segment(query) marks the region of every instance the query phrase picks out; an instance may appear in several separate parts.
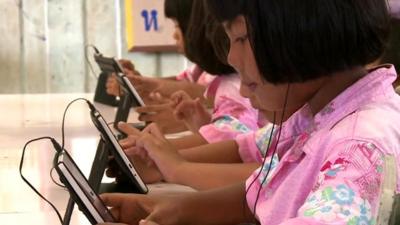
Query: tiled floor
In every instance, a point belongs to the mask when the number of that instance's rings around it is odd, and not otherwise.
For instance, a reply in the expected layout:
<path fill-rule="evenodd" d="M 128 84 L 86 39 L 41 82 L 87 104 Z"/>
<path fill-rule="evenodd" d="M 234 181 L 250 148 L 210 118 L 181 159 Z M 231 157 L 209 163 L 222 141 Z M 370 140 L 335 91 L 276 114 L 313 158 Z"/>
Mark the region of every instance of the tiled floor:
<path fill-rule="evenodd" d="M 38 225 L 51 224 L 59 224 L 58 218 L 52 208 L 43 201 L 22 181 L 18 169 L 24 143 L 30 139 L 42 136 L 52 136 L 61 142 L 61 120 L 66 105 L 72 100 L 79 97 L 86 97 L 92 100 L 92 94 L 52 94 L 50 95 L 0 95 L 0 218 L 0 225 L 9 225 L 32 224 Z M 84 102 L 78 102 L 70 107 L 65 124 L 65 133 L 66 147 L 84 174 L 88 176 L 98 141 L 98 133 L 92 124 L 89 115 L 89 110 Z M 40 141 L 30 145 L 26 152 L 23 173 L 30 182 L 60 210 L 63 215 L 70 195 L 64 189 L 55 185 L 50 178 L 50 173 L 54 152 L 48 141 Z M 90 224 L 79 210 L 75 210 L 70 225 L 79 225 Z M 115 110 L 103 105 L 96 105 L 107 121 L 112 123 Z M 156 185 L 149 188 L 155 192 L 165 189 L 162 185 Z M 180 190 L 186 188 L 170 185 L 167 190 Z M 57 180 L 58 176 L 54 171 L 54 176 Z"/>

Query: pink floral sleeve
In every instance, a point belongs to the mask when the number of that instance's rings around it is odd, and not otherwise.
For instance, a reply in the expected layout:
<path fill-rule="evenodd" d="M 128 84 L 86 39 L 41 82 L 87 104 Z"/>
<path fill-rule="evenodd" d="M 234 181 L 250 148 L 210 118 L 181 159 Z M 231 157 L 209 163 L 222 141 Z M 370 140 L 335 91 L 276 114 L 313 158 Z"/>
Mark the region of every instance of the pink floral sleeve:
<path fill-rule="evenodd" d="M 307 198 L 304 204 L 298 211 L 298 217 L 286 221 L 281 225 L 296 224 L 344 224 L 348 225 L 367 224 L 376 224 L 377 211 L 379 200 L 380 186 L 383 176 L 383 155 L 377 147 L 371 143 L 352 141 L 335 147 L 331 152 L 338 152 L 338 154 L 334 154 L 323 164 L 314 188 Z"/>

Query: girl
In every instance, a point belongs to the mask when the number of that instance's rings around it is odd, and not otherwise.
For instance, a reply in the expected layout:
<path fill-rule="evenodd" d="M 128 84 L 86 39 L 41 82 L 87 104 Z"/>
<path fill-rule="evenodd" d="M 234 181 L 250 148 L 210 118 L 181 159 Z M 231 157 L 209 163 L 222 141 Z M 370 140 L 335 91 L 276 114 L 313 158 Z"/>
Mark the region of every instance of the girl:
<path fill-rule="evenodd" d="M 221 26 L 216 23 L 209 15 L 205 9 L 201 0 L 192 0 L 194 9 L 188 18 L 187 8 L 189 4 L 182 3 L 181 0 L 166 0 L 165 5 L 166 15 L 173 20 L 177 25 L 176 29 L 183 32 L 176 32 L 184 35 L 180 38 L 177 38 L 177 43 L 183 44 L 182 49 L 187 57 L 207 72 L 201 76 L 210 78 L 210 74 L 216 74 L 204 94 L 207 99 L 211 99 L 213 103 L 213 110 L 212 115 L 209 115 L 203 106 L 204 117 L 199 124 L 199 126 L 194 135 L 172 141 L 178 149 L 191 147 L 227 139 L 233 139 L 237 134 L 257 129 L 265 123 L 259 115 L 258 111 L 251 107 L 250 102 L 239 94 L 240 79 L 231 67 L 226 65 L 226 50 L 229 42 Z M 139 120 L 160 124 L 162 130 L 165 130 L 162 124 L 166 121 L 171 121 L 172 117 L 168 104 L 143 106 L 135 110 L 141 114 Z M 199 107 L 202 107 L 202 101 L 198 98 Z M 192 81 L 198 79 L 191 77 Z M 136 85 L 139 82 L 132 82 Z"/>
<path fill-rule="evenodd" d="M 191 170 L 195 170 L 201 166 L 198 179 L 194 179 L 183 170 L 182 177 L 178 174 L 167 175 L 178 166 L 178 163 L 169 163 L 161 172 L 156 168 L 152 167 L 148 168 L 137 158 L 131 157 L 146 183 L 151 183 L 162 180 L 189 185 L 197 189 L 207 189 L 212 187 L 221 186 L 244 180 L 259 164 L 253 160 L 243 161 L 236 155 L 230 159 L 221 151 L 201 151 L 197 149 L 188 149 L 188 147 L 196 146 L 218 141 L 232 139 L 239 134 L 258 129 L 259 125 L 259 119 L 258 111 L 252 108 L 250 102 L 239 94 L 240 77 L 236 74 L 225 74 L 227 70 L 232 68 L 222 65 L 226 59 L 226 51 L 229 41 L 223 29 L 206 11 L 202 0 L 193 0 L 194 11 L 191 16 L 189 25 L 185 33 L 185 54 L 207 71 L 220 73 L 210 85 L 207 90 L 208 97 L 215 96 L 214 110 L 211 117 L 201 105 L 197 107 L 201 112 L 208 120 L 204 120 L 197 125 L 200 130 L 193 129 L 194 134 L 186 137 L 170 140 L 170 145 L 172 152 L 182 148 L 182 154 L 188 161 Z M 128 139 L 120 142 L 128 154 L 133 152 L 131 148 L 135 143 Z M 152 112 L 157 106 L 149 106 L 136 109 L 139 113 Z M 156 115 L 152 114 L 141 115 L 141 119 L 149 120 Z M 214 164 L 206 164 L 191 166 L 190 162 L 201 162 Z M 121 127 L 122 132 L 130 133 L 129 128 Z M 225 163 L 225 165 L 214 165 L 216 163 Z M 193 118 L 199 118 L 193 115 L 187 116 Z M 112 176 L 113 172 L 109 171 L 108 175 Z M 210 179 L 203 179 L 204 175 Z M 203 35 L 197 34 L 206 33 Z"/>
<path fill-rule="evenodd" d="M 237 224 L 243 222 L 257 222 L 270 225 L 307 224 L 375 224 L 380 198 L 379 194 L 384 174 L 383 168 L 385 156 L 390 155 L 396 157 L 397 173 L 399 175 L 400 97 L 396 95 L 391 84 L 396 79 L 396 73 L 392 65 L 385 65 L 366 71 L 366 65 L 378 59 L 385 49 L 389 26 L 388 10 L 385 0 L 338 0 L 330 1 L 308 0 L 303 1 L 289 0 L 207 0 L 208 5 L 223 22 L 231 42 L 229 61 L 240 73 L 242 81 L 241 92 L 262 109 L 279 127 L 264 158 L 258 151 L 250 155 L 266 162 L 260 170 L 255 171 L 246 183 L 209 191 L 177 196 L 104 195 L 103 199 L 112 209 L 119 220 L 124 223 L 133 224 L 144 218 L 164 225 L 175 224 Z M 155 159 L 168 156 L 151 145 L 157 139 L 152 132 L 138 137 L 137 144 Z M 269 160 L 277 156 L 281 161 L 275 165 Z M 247 141 L 249 147 L 255 146 L 254 142 Z M 247 203 L 242 211 L 244 197 Z M 398 176 L 397 193 L 400 188 Z"/>

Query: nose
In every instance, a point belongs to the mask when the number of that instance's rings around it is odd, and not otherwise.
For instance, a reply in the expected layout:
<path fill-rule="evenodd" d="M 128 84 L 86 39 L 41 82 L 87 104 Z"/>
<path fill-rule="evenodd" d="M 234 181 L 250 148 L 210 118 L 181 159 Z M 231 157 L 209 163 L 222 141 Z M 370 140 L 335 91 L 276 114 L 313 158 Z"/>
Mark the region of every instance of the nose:
<path fill-rule="evenodd" d="M 236 65 L 237 67 L 237 56 L 235 52 L 234 48 L 232 48 L 232 43 L 229 48 L 229 51 L 227 57 L 227 61 L 232 67 L 237 68 Z"/>

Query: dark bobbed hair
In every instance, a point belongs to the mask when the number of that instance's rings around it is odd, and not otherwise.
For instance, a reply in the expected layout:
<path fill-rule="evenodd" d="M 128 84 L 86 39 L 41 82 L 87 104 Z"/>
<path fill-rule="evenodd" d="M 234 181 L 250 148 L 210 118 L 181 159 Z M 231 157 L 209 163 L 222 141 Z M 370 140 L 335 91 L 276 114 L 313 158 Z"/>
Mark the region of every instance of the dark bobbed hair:
<path fill-rule="evenodd" d="M 359 66 L 364 66 L 377 60 L 382 54 L 386 48 L 390 27 L 387 4 L 385 0 L 255 0 L 206 0 L 210 12 L 216 16 L 219 21 L 230 21 L 240 15 L 244 15 L 246 19 L 250 40 L 259 70 L 266 81 L 276 84 L 283 83 L 303 82 L 346 70 Z"/>
<path fill-rule="evenodd" d="M 388 43 L 388 47 L 383 55 L 382 62 L 385 63 L 392 63 L 399 72 L 400 66 L 400 19 L 396 19 L 392 18 L 391 25 L 391 34 Z"/>
<path fill-rule="evenodd" d="M 204 0 L 205 3 L 204 3 L 206 7 L 210 14 L 214 16 L 220 23 L 234 20 L 237 16 L 246 14 L 245 13 L 245 2 L 250 0 Z"/>
<path fill-rule="evenodd" d="M 193 3 L 193 0 L 165 0 L 164 5 L 164 13 L 167 18 L 174 19 L 177 21 L 180 28 L 183 34 L 185 34 L 188 26 L 189 21 L 191 16 L 191 12 Z"/>
<path fill-rule="evenodd" d="M 221 24 L 212 17 L 206 9 L 203 0 L 193 0 L 193 8 L 191 17 L 188 26 L 187 31 L 184 35 L 185 50 L 185 54 L 188 59 L 195 63 L 206 72 L 215 75 L 228 75 L 234 73 L 235 71 L 227 62 L 227 57 L 229 46 L 229 40 Z"/>

